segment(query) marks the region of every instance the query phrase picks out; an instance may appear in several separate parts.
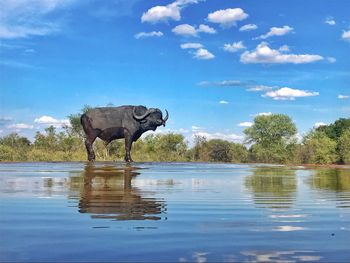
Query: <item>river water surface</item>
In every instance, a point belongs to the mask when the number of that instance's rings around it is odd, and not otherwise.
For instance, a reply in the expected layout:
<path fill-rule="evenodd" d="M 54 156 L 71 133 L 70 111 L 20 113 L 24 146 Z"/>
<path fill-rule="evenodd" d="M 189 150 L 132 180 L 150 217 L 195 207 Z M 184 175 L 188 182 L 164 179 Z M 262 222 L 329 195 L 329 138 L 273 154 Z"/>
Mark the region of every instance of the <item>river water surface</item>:
<path fill-rule="evenodd" d="M 299 262 L 350 262 L 350 169 L 312 169 L 278 166 L 188 163 L 135 163 L 131 166 L 113 162 L 88 164 L 84 163 L 0 163 L 0 261 L 56 261 L 94 261 L 199 262 L 223 261 L 228 262 L 256 261 Z"/>

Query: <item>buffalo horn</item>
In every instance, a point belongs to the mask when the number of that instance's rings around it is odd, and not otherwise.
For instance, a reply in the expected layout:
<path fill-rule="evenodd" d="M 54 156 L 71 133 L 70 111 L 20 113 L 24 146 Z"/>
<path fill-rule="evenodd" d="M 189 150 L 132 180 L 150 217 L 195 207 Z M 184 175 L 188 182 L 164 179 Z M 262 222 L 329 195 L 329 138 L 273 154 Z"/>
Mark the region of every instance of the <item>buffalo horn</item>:
<path fill-rule="evenodd" d="M 133 117 L 137 120 L 143 120 L 145 118 L 151 113 L 155 111 L 156 110 L 152 108 L 147 110 L 143 115 L 137 115 L 135 111 L 136 108 L 134 106 L 133 113 Z"/>
<path fill-rule="evenodd" d="M 165 108 L 166 115 L 164 119 L 163 120 L 164 124 L 168 119 L 169 115 L 167 110 Z"/>

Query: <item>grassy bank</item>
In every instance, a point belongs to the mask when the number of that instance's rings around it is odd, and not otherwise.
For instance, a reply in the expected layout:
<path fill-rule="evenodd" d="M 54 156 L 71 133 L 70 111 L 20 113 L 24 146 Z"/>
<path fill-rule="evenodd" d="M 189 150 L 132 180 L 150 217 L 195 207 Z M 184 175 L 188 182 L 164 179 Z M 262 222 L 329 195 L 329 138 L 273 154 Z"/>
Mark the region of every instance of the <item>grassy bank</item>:
<path fill-rule="evenodd" d="M 216 162 L 239 163 L 265 163 L 321 165 L 340 164 L 350 164 L 350 119 L 339 119 L 335 123 L 312 130 L 298 142 L 296 138 L 297 131 L 295 125 L 288 116 L 280 114 L 273 114 L 269 116 L 259 116 L 255 118 L 253 125 L 245 130 L 245 144 L 235 143 L 220 139 L 208 139 L 198 136 L 194 137 L 194 146 L 190 147 L 182 134 L 171 133 L 165 134 L 150 134 L 133 144 L 132 156 L 135 161 L 144 162 Z M 0 137 L 0 161 L 86 161 L 87 157 L 84 144 L 84 139 L 79 120 L 79 115 L 71 115 L 70 119 L 71 125 L 64 127 L 64 131 L 58 132 L 53 126 L 46 128 L 44 132 L 37 132 L 33 142 L 15 133 Z M 122 161 L 125 153 L 123 140 L 116 140 L 106 146 L 103 141 L 97 139 L 94 146 L 97 161 Z"/>

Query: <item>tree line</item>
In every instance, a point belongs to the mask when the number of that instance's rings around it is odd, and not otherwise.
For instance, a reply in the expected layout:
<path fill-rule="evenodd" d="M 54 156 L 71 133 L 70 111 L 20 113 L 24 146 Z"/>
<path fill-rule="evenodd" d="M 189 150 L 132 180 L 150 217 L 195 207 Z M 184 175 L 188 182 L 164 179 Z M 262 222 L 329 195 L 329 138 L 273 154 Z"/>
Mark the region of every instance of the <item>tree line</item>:
<path fill-rule="evenodd" d="M 135 161 L 186 162 L 217 162 L 240 163 L 269 163 L 292 164 L 350 164 L 350 118 L 341 118 L 329 125 L 320 126 L 309 131 L 301 140 L 297 138 L 297 128 L 289 116 L 282 114 L 273 114 L 265 116 L 257 116 L 254 120 L 253 125 L 244 130 L 245 138 L 244 143 L 235 143 L 220 139 L 208 139 L 198 136 L 194 138 L 194 145 L 190 147 L 182 134 L 171 133 L 165 134 L 150 134 L 138 140 L 133 146 L 132 152 Z M 64 127 L 63 131 L 58 132 L 54 126 L 47 127 L 44 132 L 37 132 L 33 142 L 27 138 L 15 133 L 0 137 L 0 161 L 85 161 L 87 157 L 84 144 L 84 136 L 80 122 L 80 114 L 69 115 L 70 125 Z M 97 161 L 123 160 L 124 154 L 124 140 L 116 140 L 107 145 L 98 138 L 94 145 Z M 86 107 L 81 112 L 86 112 L 90 108 Z"/>

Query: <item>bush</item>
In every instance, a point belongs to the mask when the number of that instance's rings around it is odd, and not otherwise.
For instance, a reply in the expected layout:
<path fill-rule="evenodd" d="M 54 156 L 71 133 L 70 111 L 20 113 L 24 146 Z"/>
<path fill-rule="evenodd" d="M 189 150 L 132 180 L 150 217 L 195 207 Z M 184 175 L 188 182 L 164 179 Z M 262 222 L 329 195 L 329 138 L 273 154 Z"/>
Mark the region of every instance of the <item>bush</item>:
<path fill-rule="evenodd" d="M 350 164 L 350 128 L 346 129 L 348 130 L 345 130 L 339 139 L 338 144 L 339 153 L 341 160 L 344 164 Z"/>
<path fill-rule="evenodd" d="M 328 137 L 324 132 L 316 131 L 311 131 L 305 138 L 303 143 L 305 148 L 305 163 L 324 164 L 328 164 L 333 163 L 337 161 L 336 147 L 337 143 L 333 140 Z"/>
<path fill-rule="evenodd" d="M 6 145 L 0 145 L 0 161 L 15 161 L 17 156 L 15 151 L 14 148 L 11 147 Z"/>
<path fill-rule="evenodd" d="M 231 162 L 233 155 L 230 143 L 226 141 L 218 139 L 214 139 L 209 141 L 207 147 L 208 147 L 209 155 L 209 161 L 218 162 Z"/>

